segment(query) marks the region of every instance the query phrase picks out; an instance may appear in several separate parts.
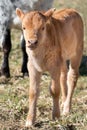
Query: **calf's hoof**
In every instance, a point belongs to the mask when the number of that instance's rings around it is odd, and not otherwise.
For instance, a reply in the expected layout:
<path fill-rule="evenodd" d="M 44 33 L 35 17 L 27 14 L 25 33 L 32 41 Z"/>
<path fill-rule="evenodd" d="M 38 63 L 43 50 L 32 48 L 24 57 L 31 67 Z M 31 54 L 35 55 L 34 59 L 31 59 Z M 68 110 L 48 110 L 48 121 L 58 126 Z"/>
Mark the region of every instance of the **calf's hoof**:
<path fill-rule="evenodd" d="M 29 120 L 27 120 L 25 126 L 25 127 L 29 128 L 33 126 L 33 122 Z"/>
<path fill-rule="evenodd" d="M 52 114 L 52 119 L 55 120 L 59 118 L 60 116 L 60 112 L 54 111 Z"/>
<path fill-rule="evenodd" d="M 67 111 L 63 110 L 62 114 L 63 116 L 67 116 L 71 113 L 68 111 Z"/>
<path fill-rule="evenodd" d="M 67 102 L 64 103 L 63 113 L 62 114 L 66 116 L 69 115 L 70 111 L 70 106 L 71 105 L 67 104 Z"/>

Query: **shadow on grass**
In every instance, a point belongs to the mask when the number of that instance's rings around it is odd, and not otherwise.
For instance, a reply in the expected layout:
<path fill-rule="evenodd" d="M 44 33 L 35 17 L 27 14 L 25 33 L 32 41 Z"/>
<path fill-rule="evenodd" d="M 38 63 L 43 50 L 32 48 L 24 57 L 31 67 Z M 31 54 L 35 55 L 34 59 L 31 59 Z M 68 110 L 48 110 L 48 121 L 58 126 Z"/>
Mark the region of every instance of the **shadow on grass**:
<path fill-rule="evenodd" d="M 52 125 L 52 128 L 51 125 L 50 125 L 51 126 L 46 129 L 49 130 L 47 129 L 51 130 L 76 130 L 75 126 L 73 125 L 69 125 L 67 124 L 66 126 L 60 125 L 56 125 L 58 124 L 54 125 L 56 124 Z M 35 124 L 34 127 L 39 128 L 39 129 L 43 127 L 44 129 L 48 123 L 49 124 L 49 121 L 43 121 L 45 122 L 42 121 L 40 122 Z"/>

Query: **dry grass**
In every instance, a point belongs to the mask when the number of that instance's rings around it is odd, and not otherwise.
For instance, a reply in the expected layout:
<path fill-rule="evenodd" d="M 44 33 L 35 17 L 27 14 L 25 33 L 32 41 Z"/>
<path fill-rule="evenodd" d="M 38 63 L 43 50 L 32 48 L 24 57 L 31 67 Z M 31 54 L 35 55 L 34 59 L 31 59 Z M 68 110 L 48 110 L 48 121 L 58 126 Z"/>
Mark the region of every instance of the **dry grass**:
<path fill-rule="evenodd" d="M 3 78 L 5 77 L 0 77 L 0 130 L 28 130 L 24 127 L 28 108 L 28 98 L 29 80 L 27 76 L 23 79 L 21 75 L 22 75 L 20 71 L 22 59 L 22 55 L 19 43 L 20 36 L 20 32 L 18 31 L 12 30 L 12 34 L 13 46 L 12 51 L 10 57 L 10 62 L 11 78 L 7 79 Z M 74 97 L 73 95 L 72 109 L 71 114 L 66 117 L 62 116 L 61 116 L 59 120 L 56 120 L 54 123 L 51 119 L 52 107 L 52 99 L 49 93 L 49 89 L 48 87 L 50 83 L 50 77 L 48 74 L 42 76 L 40 91 L 41 91 L 37 106 L 37 118 L 35 126 L 30 129 L 33 130 L 81 130 L 87 130 L 87 72 L 86 74 L 87 64 L 83 63 L 81 67 L 81 74 L 84 76 L 80 76 L 77 84 L 77 88 L 75 90 Z M 86 26 L 87 22 L 87 10 L 87 1 L 85 0 L 84 1 L 80 0 L 73 1 L 69 0 L 63 0 L 59 1 L 55 0 L 54 6 L 58 8 L 67 7 L 72 7 L 77 9 L 83 17 L 85 25 L 85 37 L 84 42 L 85 40 L 84 54 L 86 57 L 87 53 L 87 42 L 86 44 L 87 38 L 87 30 Z M 0 51 L 0 60 L 2 55 Z M 60 98 L 60 102 L 61 104 L 61 100 Z M 0 63 L 1 65 L 1 60 Z"/>

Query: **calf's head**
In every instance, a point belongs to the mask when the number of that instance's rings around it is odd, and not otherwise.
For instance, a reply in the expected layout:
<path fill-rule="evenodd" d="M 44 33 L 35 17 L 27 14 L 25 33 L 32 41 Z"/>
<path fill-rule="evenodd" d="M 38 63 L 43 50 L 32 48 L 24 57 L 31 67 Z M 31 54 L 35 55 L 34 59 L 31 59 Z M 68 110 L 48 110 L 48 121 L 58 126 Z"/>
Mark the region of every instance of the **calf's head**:
<path fill-rule="evenodd" d="M 43 41 L 45 36 L 46 36 L 46 31 L 47 21 L 51 19 L 50 18 L 55 10 L 56 9 L 51 9 L 44 13 L 37 11 L 32 11 L 28 13 L 25 13 L 21 10 L 17 8 L 16 11 L 16 13 L 21 20 L 22 22 L 22 26 L 24 37 L 26 42 L 26 46 L 30 48 L 30 49 L 34 49 Z"/>

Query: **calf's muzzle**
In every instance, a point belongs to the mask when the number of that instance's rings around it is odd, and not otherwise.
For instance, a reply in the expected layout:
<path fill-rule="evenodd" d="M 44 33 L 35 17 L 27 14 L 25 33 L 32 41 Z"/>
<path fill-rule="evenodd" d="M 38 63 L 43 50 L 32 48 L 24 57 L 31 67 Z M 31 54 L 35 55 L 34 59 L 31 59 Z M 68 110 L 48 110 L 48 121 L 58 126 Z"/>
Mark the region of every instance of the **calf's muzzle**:
<path fill-rule="evenodd" d="M 34 40 L 28 40 L 28 43 L 32 45 L 36 45 L 38 42 L 38 40 L 36 39 Z"/>
<path fill-rule="evenodd" d="M 37 39 L 30 39 L 26 42 L 26 46 L 32 49 L 36 48 L 38 41 Z"/>

